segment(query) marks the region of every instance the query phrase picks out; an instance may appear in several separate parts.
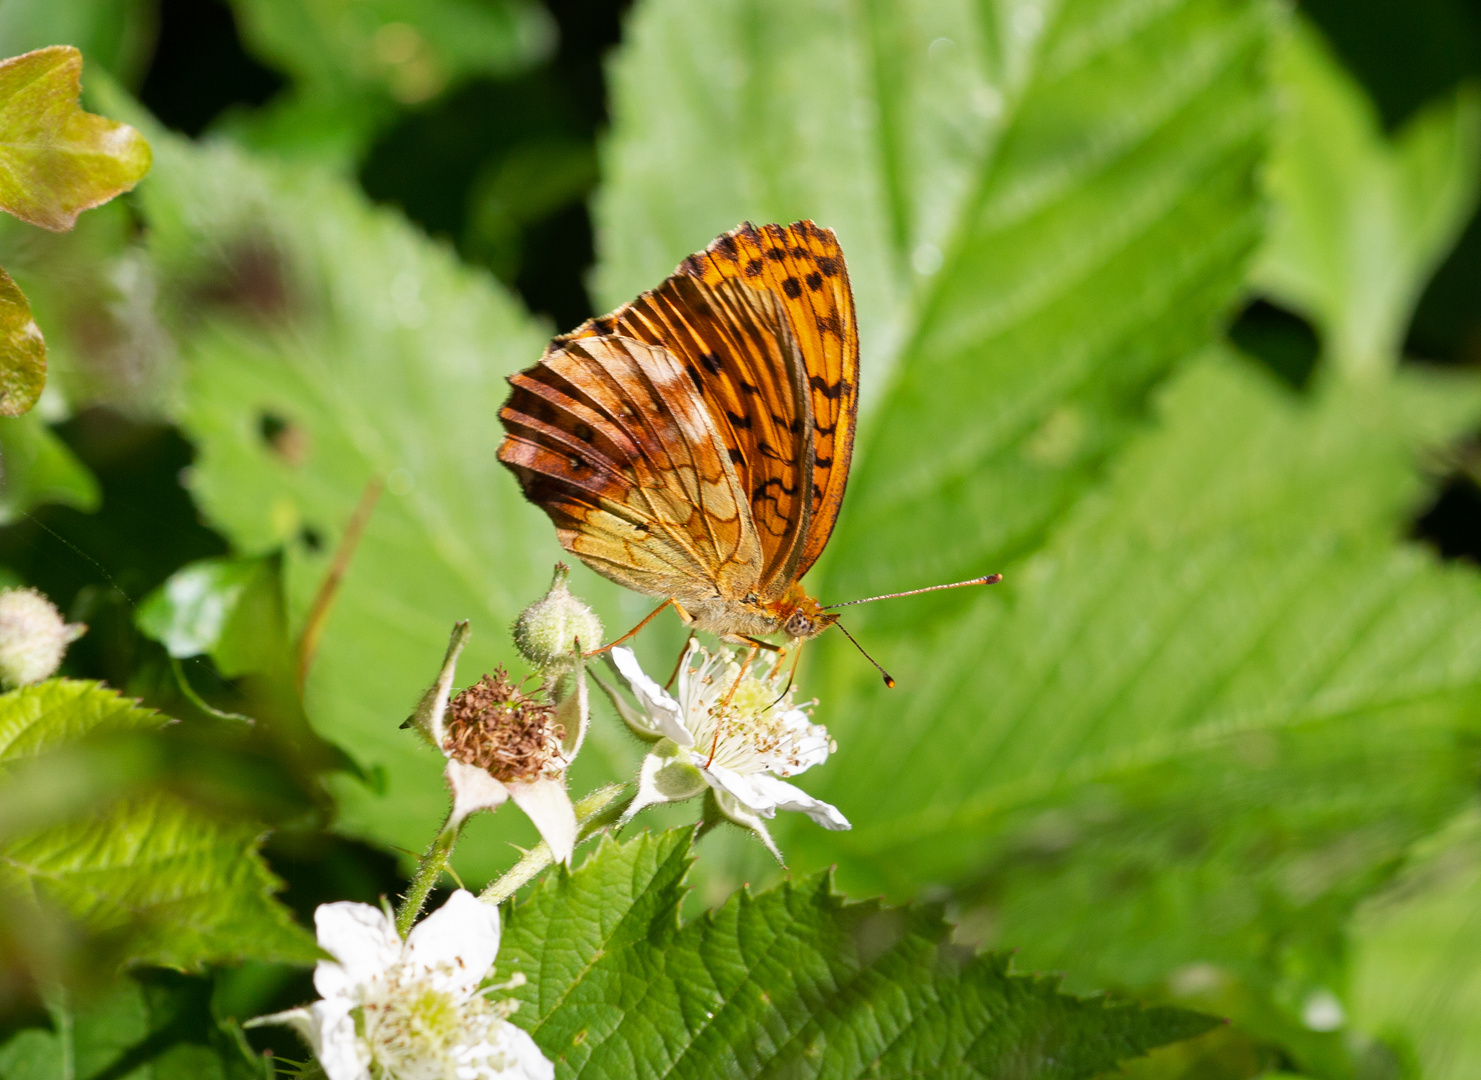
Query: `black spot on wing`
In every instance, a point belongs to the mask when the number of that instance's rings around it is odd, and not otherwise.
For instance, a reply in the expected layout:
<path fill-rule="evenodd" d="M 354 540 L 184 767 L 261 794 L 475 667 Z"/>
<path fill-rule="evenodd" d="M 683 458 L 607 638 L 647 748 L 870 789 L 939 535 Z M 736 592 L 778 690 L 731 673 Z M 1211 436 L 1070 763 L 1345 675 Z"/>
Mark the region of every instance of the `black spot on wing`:
<path fill-rule="evenodd" d="M 808 287 L 811 291 L 816 291 L 822 287 L 822 276 L 818 273 L 814 271 L 807 274 L 805 280 Z"/>
<path fill-rule="evenodd" d="M 809 379 L 809 383 L 812 389 L 830 400 L 836 400 L 848 392 L 851 387 L 847 381 L 841 379 L 834 383 L 830 384 L 817 375 L 812 375 Z"/>
<path fill-rule="evenodd" d="M 718 375 L 722 369 L 722 365 L 718 355 L 712 352 L 706 352 L 700 354 L 700 360 L 703 366 L 713 375 Z"/>
<path fill-rule="evenodd" d="M 783 280 L 782 285 L 783 290 L 789 298 L 796 299 L 801 295 L 801 285 L 796 277 L 789 277 Z"/>
<path fill-rule="evenodd" d="M 726 417 L 736 429 L 750 429 L 753 424 L 749 416 L 741 416 L 727 410 Z"/>

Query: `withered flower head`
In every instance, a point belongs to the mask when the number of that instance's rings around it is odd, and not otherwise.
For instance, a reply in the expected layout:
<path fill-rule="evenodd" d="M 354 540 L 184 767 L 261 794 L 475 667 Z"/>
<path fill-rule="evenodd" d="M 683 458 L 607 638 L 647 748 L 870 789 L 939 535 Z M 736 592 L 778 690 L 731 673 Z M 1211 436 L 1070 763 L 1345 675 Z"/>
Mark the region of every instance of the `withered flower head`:
<path fill-rule="evenodd" d="M 559 769 L 564 728 L 555 721 L 555 706 L 545 700 L 542 687 L 527 695 L 500 666 L 454 697 L 448 704 L 444 720 L 444 752 L 459 761 L 485 770 L 501 782 L 534 781 L 545 775 L 553 763 Z"/>

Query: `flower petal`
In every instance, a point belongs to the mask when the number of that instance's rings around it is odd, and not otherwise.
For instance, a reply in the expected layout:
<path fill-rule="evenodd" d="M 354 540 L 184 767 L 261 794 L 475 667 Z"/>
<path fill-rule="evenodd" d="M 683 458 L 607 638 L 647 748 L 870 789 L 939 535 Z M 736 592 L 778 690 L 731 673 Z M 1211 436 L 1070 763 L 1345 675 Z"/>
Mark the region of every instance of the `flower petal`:
<path fill-rule="evenodd" d="M 455 759 L 448 759 L 444 774 L 453 794 L 453 803 L 450 825 L 456 826 L 473 813 L 483 809 L 495 810 L 509 799 L 509 793 L 505 785 L 484 769 Z"/>
<path fill-rule="evenodd" d="M 714 794 L 714 802 L 719 811 L 729 820 L 754 832 L 762 841 L 781 866 L 785 867 L 785 862 L 762 818 L 726 791 L 715 789 Z"/>
<path fill-rule="evenodd" d="M 502 1075 L 517 1080 L 553 1080 L 555 1073 L 554 1066 L 545 1056 L 529 1034 L 507 1021 L 499 1024 L 493 1036 L 495 1044 L 505 1057 L 505 1065 Z"/>
<path fill-rule="evenodd" d="M 694 746 L 693 734 L 683 724 L 681 706 L 671 695 L 643 672 L 632 650 L 625 647 L 617 647 L 609 651 L 608 655 L 612 663 L 627 682 L 639 704 L 653 723 L 655 730 L 684 747 Z"/>
<path fill-rule="evenodd" d="M 314 981 L 316 989 L 326 999 L 347 995 L 357 986 L 381 974 L 401 957 L 402 943 L 389 917 L 379 908 L 351 901 L 319 905 L 315 913 L 318 945 L 339 962 L 320 960 L 316 966 Z"/>
<path fill-rule="evenodd" d="M 830 831 L 842 831 L 851 829 L 851 823 L 832 805 L 817 799 L 801 789 L 787 782 L 763 773 L 759 773 L 748 777 L 753 788 L 770 800 L 777 809 L 803 812 L 815 822 Z"/>
<path fill-rule="evenodd" d="M 569 865 L 577 835 L 576 815 L 563 779 L 542 778 L 531 782 L 510 781 L 506 786 L 512 799 L 528 816 L 550 848 L 556 861 Z"/>
<path fill-rule="evenodd" d="M 765 792 L 757 789 L 753 783 L 760 774 L 744 775 L 725 767 L 713 764 L 707 767 L 702 764 L 705 755 L 694 753 L 692 758 L 703 774 L 706 780 L 717 793 L 727 795 L 752 812 L 766 818 L 774 817 L 776 804 Z"/>
<path fill-rule="evenodd" d="M 312 1006 L 311 1046 L 328 1080 L 371 1080 L 369 1051 L 357 1033 L 354 1019 L 349 1008 L 341 1001 L 319 1001 Z"/>
<path fill-rule="evenodd" d="M 417 970 L 428 972 L 434 985 L 462 999 L 470 997 L 488 973 L 497 954 L 500 937 L 498 908 L 483 903 L 466 890 L 458 888 L 438 910 L 425 918 L 414 927 L 407 938 L 406 951 L 408 962 Z"/>

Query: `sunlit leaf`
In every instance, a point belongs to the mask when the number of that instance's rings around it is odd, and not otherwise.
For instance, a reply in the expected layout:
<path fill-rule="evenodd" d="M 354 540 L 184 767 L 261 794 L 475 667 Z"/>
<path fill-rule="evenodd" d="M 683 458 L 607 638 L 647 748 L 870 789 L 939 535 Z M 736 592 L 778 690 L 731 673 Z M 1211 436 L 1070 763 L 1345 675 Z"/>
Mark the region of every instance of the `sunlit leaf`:
<path fill-rule="evenodd" d="M 307 684 L 307 711 L 319 733 L 345 749 L 377 786 L 337 778 L 341 829 L 404 850 L 422 850 L 447 811 L 441 758 L 399 726 L 437 668 L 453 622 L 471 618 L 474 633 L 458 674 L 468 684 L 499 663 L 517 662 L 506 632 L 520 610 L 543 594 L 560 550 L 544 516 L 527 503 L 496 458 L 506 375 L 539 357 L 545 334 L 490 276 L 460 266 L 453 255 L 339 181 L 305 169 L 266 166 L 225 145 L 195 147 L 162 134 L 156 137 L 157 167 L 140 192 L 150 243 L 186 367 L 181 421 L 200 447 L 190 482 L 204 511 L 245 556 L 282 552 L 291 637 L 299 637 L 358 505 L 383 485 L 327 615 Z M 637 750 L 611 731 L 587 744 L 576 784 L 635 768 Z M 511 858 L 510 848 L 475 835 L 459 848 L 459 869 L 475 881 Z M 599 591 L 612 622 L 624 617 L 609 587 Z M 631 597 L 632 622 L 645 601 Z M 584 596 L 595 576 L 582 573 Z"/>
<path fill-rule="evenodd" d="M 1142 414 L 1146 389 L 1207 336 L 1236 291 L 1259 224 L 1255 175 L 1269 116 L 1262 74 L 1268 8 L 1229 0 L 1019 2 L 979 5 L 901 0 L 855 8 L 813 0 L 646 1 L 637 7 L 613 71 L 614 125 L 597 202 L 599 300 L 612 306 L 657 283 L 682 257 L 740 221 L 813 219 L 838 231 L 860 311 L 865 424 L 841 524 L 815 589 L 836 601 L 1000 570 L 1005 559 L 1038 545 L 1048 524 L 1082 491 Z M 923 609 L 901 604 L 902 620 Z"/>
<path fill-rule="evenodd" d="M 1481 170 L 1481 87 L 1466 86 L 1427 107 L 1392 138 L 1385 134 L 1376 110 L 1310 27 L 1300 22 L 1279 51 L 1278 68 L 1285 104 L 1269 176 L 1276 212 L 1256 280 L 1272 297 L 1312 318 L 1323 332 L 1326 346 L 1338 371 L 1369 378 L 1381 373 L 1397 359 L 1420 291 L 1459 235 L 1476 206 Z"/>
<path fill-rule="evenodd" d="M 96 479 L 63 442 L 34 414 L 0 420 L 0 524 L 8 524 L 38 506 L 46 504 L 68 505 L 89 512 L 99 508 L 100 492 Z"/>
<path fill-rule="evenodd" d="M 99 808 L 85 805 L 67 819 L 32 830 L 8 828 L 0 844 L 0 882 L 11 895 L 25 895 L 59 911 L 89 933 L 113 936 L 122 959 L 189 969 L 209 961 L 254 958 L 308 962 L 317 955 L 311 939 L 272 898 L 279 885 L 257 853 L 264 830 L 258 823 L 215 820 L 165 791 L 120 791 L 118 799 Z M 94 683 L 54 679 L 0 696 L 0 769 L 8 773 L 87 737 L 157 729 L 166 719 Z"/>
<path fill-rule="evenodd" d="M 499 955 L 499 976 L 525 975 L 515 1022 L 529 1029 L 563 1076 L 618 1077 L 864 1077 L 947 1076 L 1089 1077 L 1156 1046 L 1200 1033 L 1215 1022 L 1196 1013 L 1080 999 L 1059 992 L 1053 979 L 1010 974 L 1006 956 L 974 956 L 947 943 L 950 927 L 932 909 L 895 909 L 875 903 L 845 904 L 823 876 L 754 895 L 739 893 L 714 913 L 682 926 L 677 922 L 692 833 L 684 830 L 602 845 L 580 870 L 547 881 L 527 902 L 510 912 Z"/>
<path fill-rule="evenodd" d="M 150 168 L 150 149 L 140 134 L 130 126 L 82 111 L 78 106 L 82 55 L 72 46 L 52 46 L 0 62 L 0 208 L 30 223 L 59 232 L 71 228 L 78 214 L 132 188 Z"/>
<path fill-rule="evenodd" d="M 1474 786 L 1474 764 L 1458 748 L 1473 730 L 1481 699 L 1481 583 L 1470 569 L 1442 569 L 1428 553 L 1392 540 L 1424 488 L 1412 465 L 1416 453 L 1463 430 L 1481 415 L 1481 390 L 1473 380 L 1409 375 L 1384 388 L 1332 390 L 1306 403 L 1252 368 L 1222 355 L 1200 361 L 1162 397 L 1160 430 L 1139 440 L 1117 464 L 1111 485 L 1082 503 L 1051 542 L 962 617 L 889 658 L 903 692 L 881 695 L 862 679 L 815 686 L 841 750 L 808 788 L 839 806 L 856 827 L 844 835 L 788 827 L 782 844 L 814 865 L 839 859 L 846 888 L 909 894 L 926 882 L 952 883 L 979 912 L 987 941 L 1021 946 L 1026 964 L 1069 971 L 1074 986 L 1154 987 L 1200 964 L 1207 992 L 1232 975 L 1287 1003 L 1295 1017 L 1309 995 L 1341 991 L 1341 953 L 1331 947 L 1354 903 L 1381 883 L 1407 845 L 1451 814 Z"/>

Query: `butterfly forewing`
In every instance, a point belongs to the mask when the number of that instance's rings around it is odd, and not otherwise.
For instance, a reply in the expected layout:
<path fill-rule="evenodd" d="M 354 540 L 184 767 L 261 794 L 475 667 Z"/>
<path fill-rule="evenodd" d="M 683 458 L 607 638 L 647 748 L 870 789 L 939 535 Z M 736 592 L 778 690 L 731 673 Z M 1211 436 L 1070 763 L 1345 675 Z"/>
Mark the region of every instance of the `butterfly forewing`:
<path fill-rule="evenodd" d="M 512 379 L 514 393 L 500 416 L 509 434 L 498 456 L 519 475 L 527 496 L 551 514 L 565 547 L 614 580 L 651 595 L 706 602 L 711 626 L 745 625 L 760 633 L 822 550 L 835 523 L 846 483 L 856 421 L 858 345 L 853 302 L 841 250 L 831 232 L 804 221 L 789 226 L 739 227 L 685 260 L 661 286 L 553 341 L 539 364 Z"/>

